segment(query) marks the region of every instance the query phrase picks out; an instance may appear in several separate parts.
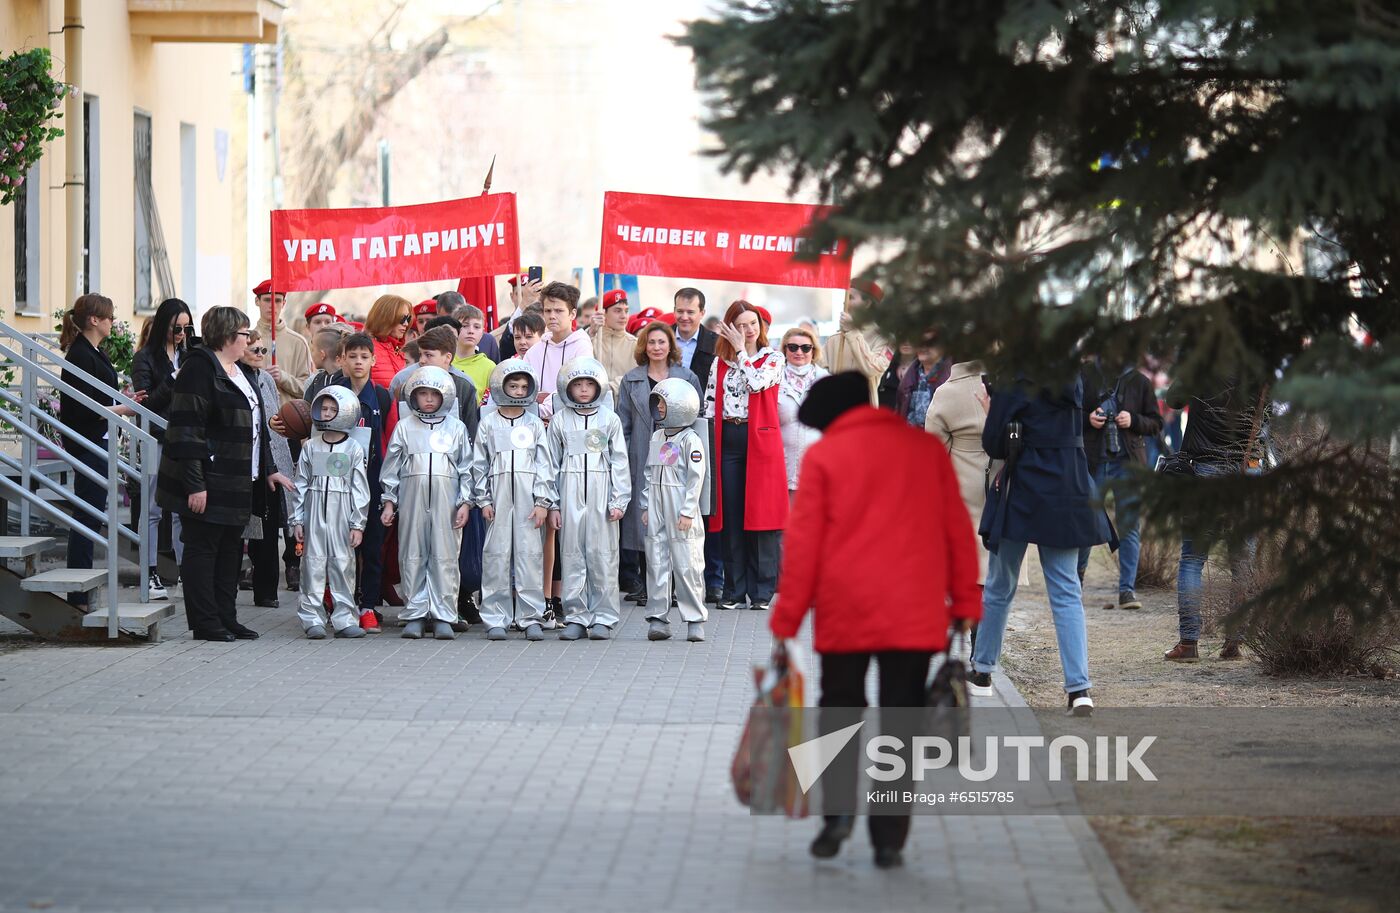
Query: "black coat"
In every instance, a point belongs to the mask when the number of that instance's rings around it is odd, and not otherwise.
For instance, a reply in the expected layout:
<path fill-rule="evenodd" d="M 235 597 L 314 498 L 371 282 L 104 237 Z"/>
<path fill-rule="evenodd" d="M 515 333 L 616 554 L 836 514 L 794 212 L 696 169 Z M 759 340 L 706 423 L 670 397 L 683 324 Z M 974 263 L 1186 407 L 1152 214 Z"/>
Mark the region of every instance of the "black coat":
<path fill-rule="evenodd" d="M 718 335 L 702 326 L 697 330 L 697 345 L 689 368 L 699 380 L 699 387 L 703 394 L 716 357 L 715 351 Z"/>
<path fill-rule="evenodd" d="M 203 348 L 192 351 L 175 381 L 170 414 L 157 482 L 157 504 L 188 517 L 188 495 L 204 491 L 209 495 L 206 510 L 199 518 L 208 524 L 246 526 L 254 503 L 252 468 L 254 414 L 245 395 L 227 375 L 214 352 Z M 256 373 L 240 362 L 238 367 L 259 400 L 259 418 L 265 429 L 261 436 L 259 485 L 275 469 L 266 428 L 266 414 Z M 261 496 L 256 500 L 262 504 L 268 500 Z"/>
<path fill-rule="evenodd" d="M 1006 431 L 1009 422 L 1021 422 L 1024 446 L 1014 469 L 1000 473 L 988 495 L 979 529 L 989 550 L 995 552 L 1001 538 L 1056 548 L 1079 548 L 1108 542 L 1117 547 L 1104 509 L 1093 507 L 1088 466 L 1081 431 L 1083 419 L 1081 381 L 1056 391 L 1033 391 L 1023 386 L 994 388 L 983 433 L 983 448 L 992 459 L 1006 460 L 1009 452 Z"/>
<path fill-rule="evenodd" d="M 1131 422 L 1128 429 L 1120 429 L 1120 437 L 1126 457 L 1139 464 L 1146 464 L 1144 438 L 1157 436 L 1162 431 L 1163 423 L 1154 389 L 1147 377 L 1133 367 L 1128 367 L 1115 376 L 1106 376 L 1097 363 L 1091 362 L 1085 364 L 1081 372 L 1084 394 L 1084 419 L 1083 432 L 1086 455 L 1091 469 L 1110 458 L 1105 449 L 1105 428 L 1094 428 L 1088 417 L 1111 395 L 1117 400 L 1119 410 L 1130 413 Z"/>
<path fill-rule="evenodd" d="M 98 444 L 108 432 L 108 413 L 96 411 L 69 394 L 60 394 L 59 420 L 78 437 Z M 118 375 L 106 353 L 94 347 L 85 336 L 79 335 L 72 342 L 66 354 L 66 363 L 84 371 L 96 379 L 115 389 L 118 385 Z M 61 379 L 89 397 L 102 407 L 114 403 L 113 397 L 90 384 L 65 368 L 61 373 Z M 65 434 L 64 449 L 74 454 L 87 453 L 78 445 L 74 445 Z"/>
<path fill-rule="evenodd" d="M 174 389 L 175 366 L 169 357 L 164 345 L 143 347 L 135 353 L 132 366 L 132 386 L 135 391 L 146 391 L 147 396 L 142 406 L 168 420 Z M 157 440 L 163 440 L 163 430 L 152 428 Z"/>

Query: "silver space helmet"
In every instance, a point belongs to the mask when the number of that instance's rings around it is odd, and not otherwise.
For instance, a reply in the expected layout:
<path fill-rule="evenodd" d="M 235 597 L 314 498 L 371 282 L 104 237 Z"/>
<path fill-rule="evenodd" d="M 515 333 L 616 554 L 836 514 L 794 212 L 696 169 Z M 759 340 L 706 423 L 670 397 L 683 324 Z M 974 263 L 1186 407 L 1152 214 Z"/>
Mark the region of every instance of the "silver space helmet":
<path fill-rule="evenodd" d="M 454 408 L 456 391 L 452 378 L 445 369 L 434 366 L 423 366 L 411 375 L 405 386 L 405 397 L 411 410 L 421 418 L 425 420 L 451 414 Z M 432 389 L 442 394 L 442 405 L 434 412 L 424 412 L 416 405 L 415 392 L 421 389 Z"/>
<path fill-rule="evenodd" d="M 577 412 L 585 414 L 594 412 L 601 405 L 603 394 L 607 391 L 608 379 L 606 370 L 600 361 L 592 357 L 578 357 L 564 364 L 558 373 L 557 390 L 558 397 Z M 570 384 L 574 381 L 582 378 L 593 379 L 598 385 L 598 394 L 591 403 L 579 403 L 573 400 L 568 391 Z"/>
<path fill-rule="evenodd" d="M 389 387 L 391 402 L 401 402 L 406 399 L 405 387 L 410 377 L 420 368 L 418 364 L 414 363 L 408 365 L 396 373 L 390 382 Z"/>
<path fill-rule="evenodd" d="M 311 411 L 314 427 L 320 432 L 348 432 L 353 428 L 357 427 L 360 419 L 361 407 L 358 397 L 348 388 L 340 386 L 327 386 L 317 393 L 311 404 Z M 333 418 L 324 421 L 318 418 L 320 411 L 320 403 L 327 398 L 331 399 L 337 407 L 337 413 Z"/>
<path fill-rule="evenodd" d="M 680 378 L 672 377 L 658 382 L 651 392 L 649 399 L 650 409 L 653 422 L 666 429 L 690 428 L 697 419 L 700 408 L 699 395 L 690 383 Z M 664 418 L 658 415 L 658 401 L 665 401 L 666 413 Z"/>
<path fill-rule="evenodd" d="M 522 358 L 514 357 L 504 360 L 494 367 L 489 378 L 488 385 L 492 401 L 498 406 L 527 407 L 535 401 L 539 386 L 539 380 L 530 364 Z M 512 397 L 505 394 L 504 386 L 507 379 L 512 375 L 522 374 L 529 378 L 529 390 L 523 397 Z"/>

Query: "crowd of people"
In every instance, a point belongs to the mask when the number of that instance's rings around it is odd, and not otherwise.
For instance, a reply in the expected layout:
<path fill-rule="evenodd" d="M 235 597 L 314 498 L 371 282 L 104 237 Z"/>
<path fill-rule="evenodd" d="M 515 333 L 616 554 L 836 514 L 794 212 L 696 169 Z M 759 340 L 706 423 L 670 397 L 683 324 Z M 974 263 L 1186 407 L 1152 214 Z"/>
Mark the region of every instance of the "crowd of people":
<path fill-rule="evenodd" d="M 897 347 L 856 324 L 861 307 L 884 296 L 873 282 L 851 289 L 837 331 L 825 339 L 809 321 L 791 327 L 773 348 L 768 311 L 742 299 L 709 316 L 701 289 L 679 288 L 670 311 L 633 308 L 622 289 L 580 303 L 577 287 L 520 278 L 512 282 L 512 314 L 488 333 L 484 313 L 453 290 L 418 304 L 388 293 L 374 301 L 361 324 L 347 321 L 325 302 L 304 309 L 304 330 L 287 325 L 283 300 L 266 282 L 252 290 L 259 320 L 234 307 L 212 307 L 198 324 L 185 301 L 167 299 L 149 321 L 132 368 L 133 399 L 167 420 L 150 500 L 151 537 L 168 514 L 189 626 L 195 639 L 227 641 L 258 638 L 236 615 L 240 578 L 258 606 L 275 607 L 280 583 L 299 593 L 297 614 L 308 639 L 357 638 L 383 630 L 385 606 L 395 606 L 404 637 L 450 639 L 478 624 L 489 641 L 510 637 L 609 640 L 626 598 L 644 608 L 649 640 L 669 640 L 674 609 L 690 642 L 703 642 L 710 610 L 767 609 L 775 637 L 792 638 L 811 611 L 824 707 L 865 706 L 866 671 L 877 662 L 881 705 L 919 704 L 933 655 L 948 650 L 953 631 L 971 633 L 970 692 L 989 696 L 1029 546 L 1039 551 L 1071 716 L 1093 711 L 1082 586 L 1094 546 L 1116 550 L 1118 594 L 1103 609 L 1137 610 L 1138 503 L 1120 482 L 1153 461 L 1162 471 L 1208 477 L 1259 469 L 1266 396 L 1227 379 L 1203 396 L 1166 391 L 1142 370 L 1088 356 L 1072 383 L 1040 385 L 1019 377 L 990 382 L 982 363 L 937 334 Z M 114 319 L 111 300 L 86 294 L 65 314 L 62 344 L 72 367 L 114 388 L 119 379 L 102 347 Z M 1215 537 L 1183 540 L 1178 578 L 1179 640 L 1163 657 L 1177 663 L 1200 659 L 1202 569 Z M 71 452 L 101 478 L 106 457 L 88 443 L 106 434 L 106 417 L 67 395 L 60 413 Z M 870 820 L 877 865 L 898 865 L 909 819 L 883 815 Z M 830 857 L 852 830 L 850 817 L 828 816 L 811 852 Z M 63 379 L 117 415 L 133 412 L 67 370 Z M 95 510 L 106 513 L 105 490 L 79 473 L 75 492 Z M 1251 556 L 1247 546 L 1229 551 L 1237 601 Z M 91 566 L 91 545 L 74 535 L 68 563 Z M 1240 638 L 1229 631 L 1218 656 L 1238 659 Z M 152 566 L 149 592 L 164 599 L 165 584 Z"/>

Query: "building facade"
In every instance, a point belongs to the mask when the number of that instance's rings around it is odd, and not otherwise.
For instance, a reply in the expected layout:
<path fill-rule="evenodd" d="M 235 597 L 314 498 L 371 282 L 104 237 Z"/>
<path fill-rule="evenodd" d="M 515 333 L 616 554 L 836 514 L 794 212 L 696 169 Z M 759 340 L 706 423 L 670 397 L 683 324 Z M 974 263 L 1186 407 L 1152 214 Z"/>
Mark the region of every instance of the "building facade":
<path fill-rule="evenodd" d="M 84 166 L 76 172 L 78 191 L 69 190 L 69 137 L 51 142 L 26 182 L 23 195 L 0 212 L 0 305 L 5 319 L 25 331 L 51 330 L 54 311 L 69 306 L 70 290 L 99 292 L 113 299 L 119 317 L 138 323 L 166 297 L 183 297 L 198 314 L 213 306 L 246 302 L 234 292 L 233 251 L 245 241 L 234 230 L 233 100 L 241 80 L 242 44 L 274 42 L 284 5 L 280 0 L 9 0 L 0 6 L 0 52 L 47 46 L 54 56 L 55 77 L 78 87 L 57 125 L 66 131 L 81 130 Z M 75 51 L 79 56 L 78 79 L 67 62 Z M 81 212 L 82 233 L 70 231 L 76 212 Z"/>

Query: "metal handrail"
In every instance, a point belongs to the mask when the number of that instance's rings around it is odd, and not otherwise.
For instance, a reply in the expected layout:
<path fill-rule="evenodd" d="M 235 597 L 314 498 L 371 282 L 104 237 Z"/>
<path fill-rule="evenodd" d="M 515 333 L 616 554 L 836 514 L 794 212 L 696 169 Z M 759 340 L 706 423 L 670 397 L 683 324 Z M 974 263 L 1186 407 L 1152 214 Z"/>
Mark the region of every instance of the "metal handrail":
<path fill-rule="evenodd" d="M 80 509 L 98 521 L 97 526 L 101 526 L 108 518 L 106 514 L 98 510 L 80 499 L 72 498 L 69 490 L 45 474 L 41 473 L 36 475 L 31 475 L 31 482 L 36 482 L 51 491 L 64 496 L 66 501 L 71 499 L 72 507 Z M 22 472 L 22 462 L 0 452 L 0 463 L 8 468 Z M 133 542 L 139 542 L 139 536 L 121 524 L 117 524 L 119 535 Z M 82 467 L 93 481 L 104 485 L 105 480 L 87 467 Z M 24 433 L 36 435 L 31 429 L 21 429 Z M 42 498 L 35 496 L 36 501 L 45 503 Z M 75 464 L 69 464 L 75 468 L 79 467 Z"/>
<path fill-rule="evenodd" d="M 55 417 L 47 417 L 41 421 L 54 428 L 70 442 L 79 444 L 82 448 L 95 455 L 105 458 L 106 452 L 95 444 L 83 437 L 73 435 L 68 427 Z M 72 468 L 98 484 L 104 484 L 103 478 L 85 464 L 78 462 L 71 462 Z M 34 438 L 35 442 L 43 446 L 49 446 L 53 442 L 28 426 L 22 426 L 15 429 Z M 141 470 L 136 466 L 119 458 L 119 469 L 129 477 L 141 478 Z M 0 402 L 19 408 L 23 407 L 23 401 L 15 397 L 4 388 L 0 388 Z M 64 446 L 54 452 L 68 455 L 68 449 Z M 106 407 L 98 407 L 95 411 L 101 412 Z"/>
<path fill-rule="evenodd" d="M 166 420 L 91 374 L 71 364 L 49 346 L 0 321 L 0 348 L 6 361 L 20 372 L 21 396 L 17 401 L 8 391 L 0 393 L 0 400 L 19 409 L 18 421 L 6 420 L 21 432 L 20 483 L 0 475 L 0 488 L 19 496 L 21 533 L 29 536 L 33 508 L 95 543 L 105 543 L 107 550 L 108 638 L 119 637 L 117 569 L 120 543 L 124 536 L 137 543 L 141 582 L 138 590 L 142 603 L 149 601 L 149 580 L 146 573 L 155 544 L 149 541 L 150 496 L 144 485 L 156 483 L 156 442 L 152 428 L 166 428 Z M 106 451 L 64 424 L 58 417 L 44 414 L 41 420 L 56 430 L 68 441 L 77 441 L 89 452 L 106 458 L 106 479 L 65 449 L 56 449 L 54 455 L 89 480 L 106 485 L 108 511 L 116 502 L 121 474 L 143 483 L 137 533 L 130 532 L 115 517 L 98 511 L 41 473 L 41 486 L 63 493 L 70 504 L 78 507 L 70 517 L 33 492 L 36 444 L 49 442 L 36 431 L 36 379 L 44 381 L 62 396 L 70 397 L 106 419 Z M 129 422 L 63 378 L 62 372 L 88 385 L 103 395 L 133 411 L 135 422 Z M 138 458 L 133 464 L 119 458 L 119 438 L 124 432 Z M 106 520 L 106 535 L 83 524 L 82 513 Z M 45 361 L 61 366 L 57 372 L 41 362 Z"/>

